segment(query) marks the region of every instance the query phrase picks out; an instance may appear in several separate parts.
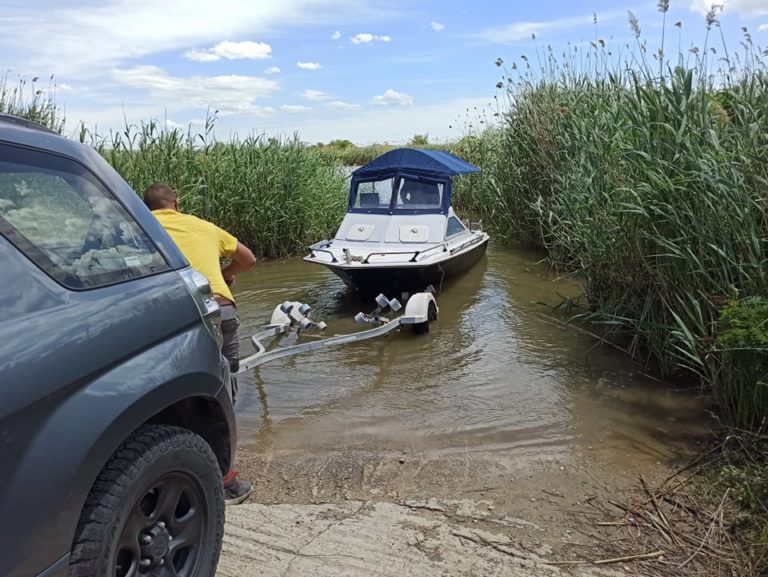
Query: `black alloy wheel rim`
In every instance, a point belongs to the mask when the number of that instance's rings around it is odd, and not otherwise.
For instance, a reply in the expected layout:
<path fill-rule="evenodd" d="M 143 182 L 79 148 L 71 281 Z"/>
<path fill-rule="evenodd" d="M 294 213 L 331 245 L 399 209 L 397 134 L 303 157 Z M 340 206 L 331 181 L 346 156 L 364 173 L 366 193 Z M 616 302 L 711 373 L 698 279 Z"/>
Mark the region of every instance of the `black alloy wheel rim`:
<path fill-rule="evenodd" d="M 195 574 L 206 534 L 208 513 L 200 484 L 190 474 L 175 472 L 160 477 L 147 488 L 131 507 L 121 530 L 111 567 L 115 577 L 190 577 Z"/>

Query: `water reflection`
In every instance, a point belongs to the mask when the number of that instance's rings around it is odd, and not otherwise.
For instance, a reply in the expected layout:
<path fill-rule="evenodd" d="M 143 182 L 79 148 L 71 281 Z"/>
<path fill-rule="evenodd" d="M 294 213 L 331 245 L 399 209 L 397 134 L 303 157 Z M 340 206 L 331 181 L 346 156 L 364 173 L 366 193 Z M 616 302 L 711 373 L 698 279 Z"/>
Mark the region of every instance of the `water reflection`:
<path fill-rule="evenodd" d="M 546 458 L 562 458 L 594 447 L 595 454 L 611 458 L 624 453 L 634 459 L 658 459 L 667 456 L 670 441 L 701 433 L 706 424 L 702 406 L 694 396 L 680 393 L 643 376 L 617 351 L 594 346 L 596 341 L 559 321 L 552 308 L 566 297 L 580 294 L 579 284 L 566 278 L 554 281 L 535 255 L 491 246 L 485 259 L 463 276 L 449 281 L 439 296 L 440 318 L 427 337 L 400 334 L 275 361 L 244 375 L 239 406 L 242 441 L 288 451 L 333 451 L 347 448 L 418 449 L 443 453 L 474 451 L 520 451 Z M 312 303 L 315 317 L 328 322 L 330 335 L 360 330 L 352 318 L 358 310 L 367 310 L 332 273 L 294 259 L 263 264 L 238 280 L 237 293 L 244 339 L 268 321 L 274 307 L 286 299 Z M 280 344 L 292 344 L 297 338 L 289 335 Z M 250 344 L 243 342 L 243 352 L 250 351 Z"/>

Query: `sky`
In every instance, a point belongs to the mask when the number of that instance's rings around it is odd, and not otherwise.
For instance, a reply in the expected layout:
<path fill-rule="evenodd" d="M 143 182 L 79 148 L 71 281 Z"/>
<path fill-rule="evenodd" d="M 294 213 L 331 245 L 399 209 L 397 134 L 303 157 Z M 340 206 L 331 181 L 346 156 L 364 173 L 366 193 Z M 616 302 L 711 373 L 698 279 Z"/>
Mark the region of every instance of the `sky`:
<path fill-rule="evenodd" d="M 76 132 L 81 122 L 99 134 L 155 119 L 169 127 L 201 131 L 207 115 L 216 112 L 214 131 L 218 140 L 260 134 L 287 138 L 297 134 L 302 141 L 313 143 L 344 139 L 359 145 L 378 143 L 404 144 L 415 135 L 427 135 L 431 143 L 455 140 L 476 129 L 476 119 L 499 105 L 497 84 L 505 67 L 550 45 L 556 51 L 598 40 L 620 47 L 636 41 L 628 22 L 628 10 L 636 16 L 648 46 L 660 46 L 662 17 L 656 1 L 622 0 L 272 0 L 3 0 L 0 22 L 0 72 L 8 84 L 25 81 L 30 88 L 55 89 L 55 99 L 66 117 L 65 131 Z M 720 0 L 719 26 L 729 46 L 738 47 L 746 26 L 756 46 L 768 47 L 768 0 Z M 704 14 L 710 7 L 710 0 L 671 0 L 667 20 L 667 39 L 674 31 L 676 42 L 687 48 L 701 42 L 706 31 Z M 678 21 L 683 23 L 680 30 L 671 27 Z"/>

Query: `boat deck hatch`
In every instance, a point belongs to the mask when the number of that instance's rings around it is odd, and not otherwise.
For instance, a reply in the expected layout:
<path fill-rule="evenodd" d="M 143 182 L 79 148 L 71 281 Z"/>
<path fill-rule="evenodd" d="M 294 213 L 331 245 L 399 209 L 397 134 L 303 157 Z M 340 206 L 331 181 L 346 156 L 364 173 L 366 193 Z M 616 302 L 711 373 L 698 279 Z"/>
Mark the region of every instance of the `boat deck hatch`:
<path fill-rule="evenodd" d="M 400 231 L 399 238 L 402 243 L 421 243 L 429 241 L 429 227 L 425 225 L 415 225 L 411 224 L 409 225 L 404 225 L 400 227 Z"/>
<path fill-rule="evenodd" d="M 357 241 L 364 241 L 369 239 L 374 229 L 374 225 L 370 224 L 355 224 L 348 229 L 346 236 L 346 240 Z"/>

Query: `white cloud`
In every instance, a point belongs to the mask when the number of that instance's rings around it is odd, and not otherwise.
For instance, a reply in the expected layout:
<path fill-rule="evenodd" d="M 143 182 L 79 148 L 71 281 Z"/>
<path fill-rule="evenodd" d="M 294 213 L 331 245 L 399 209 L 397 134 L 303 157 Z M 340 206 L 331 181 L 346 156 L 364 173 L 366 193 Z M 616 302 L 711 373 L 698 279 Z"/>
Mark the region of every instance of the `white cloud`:
<path fill-rule="evenodd" d="M 269 67 L 264 70 L 264 74 L 277 74 L 281 73 L 281 69 L 277 66 L 273 66 Z"/>
<path fill-rule="evenodd" d="M 299 68 L 305 70 L 312 70 L 312 71 L 321 69 L 322 67 L 319 63 L 315 62 L 305 62 L 299 61 L 301 62 L 297 62 L 298 69 Z"/>
<path fill-rule="evenodd" d="M 239 0 L 219 0 L 215 2 L 172 0 L 165 1 L 159 13 L 156 0 L 105 0 L 98 2 L 79 0 L 75 2 L 14 2 L 9 6 L 3 5 L 3 17 L 0 21 L 0 52 L 3 56 L 4 67 L 72 78 L 100 78 L 111 68 L 128 65 L 130 59 L 165 53 L 183 52 L 207 45 L 211 46 L 225 38 L 255 37 L 319 26 L 348 24 L 361 21 L 377 21 L 390 15 L 394 9 L 368 0 L 286 0 L 279 2 L 243 2 Z"/>
<path fill-rule="evenodd" d="M 705 14 L 710 10 L 713 4 L 723 5 L 723 13 L 736 13 L 745 17 L 755 17 L 768 15 L 768 2 L 764 0 L 692 0 L 690 7 L 691 10 Z"/>
<path fill-rule="evenodd" d="M 767 23 L 759 26 L 758 29 L 760 31 L 768 31 L 768 23 Z"/>
<path fill-rule="evenodd" d="M 307 89 L 300 93 L 301 97 L 309 101 L 318 101 L 327 100 L 331 97 L 324 92 L 317 90 Z"/>
<path fill-rule="evenodd" d="M 465 135 L 468 129 L 461 125 L 460 119 L 465 117 L 467 110 L 480 110 L 487 109 L 489 102 L 488 96 L 451 100 L 424 105 L 416 105 L 408 107 L 372 107 L 359 110 L 340 110 L 302 116 L 279 115 L 259 120 L 258 130 L 267 130 L 289 135 L 297 132 L 304 142 L 327 142 L 333 139 L 347 139 L 359 145 L 388 142 L 405 144 L 415 134 L 428 134 L 431 142 L 437 142 L 448 139 L 457 139 Z M 245 125 L 239 122 L 233 125 L 241 133 L 246 130 Z M 222 135 L 227 127 L 222 123 L 216 130 Z M 230 122 L 228 118 L 223 122 Z"/>
<path fill-rule="evenodd" d="M 386 35 L 375 35 L 368 33 L 360 33 L 350 38 L 350 39 L 353 44 L 369 44 L 376 41 L 385 42 L 389 42 L 391 39 L 391 37 Z"/>
<path fill-rule="evenodd" d="M 272 49 L 270 45 L 264 43 L 248 41 L 237 42 L 223 41 L 208 49 L 198 49 L 187 51 L 184 55 L 187 59 L 199 62 L 209 62 L 224 59 L 230 60 L 247 59 L 257 60 L 270 58 Z"/>
<path fill-rule="evenodd" d="M 279 108 L 283 111 L 289 114 L 303 114 L 311 111 L 310 107 L 299 105 L 283 105 Z"/>
<path fill-rule="evenodd" d="M 325 107 L 332 110 L 345 111 L 352 111 L 359 110 L 362 108 L 360 105 L 344 102 L 346 101 L 334 101 L 326 103 Z"/>
<path fill-rule="evenodd" d="M 180 130 L 184 131 L 188 126 L 183 123 L 176 122 L 173 120 L 165 117 L 164 121 L 165 129 L 168 130 Z"/>
<path fill-rule="evenodd" d="M 413 105 L 413 98 L 408 94 L 395 91 L 391 89 L 387 89 L 384 94 L 375 96 L 372 99 L 372 104 L 380 106 L 409 106 Z"/>
<path fill-rule="evenodd" d="M 327 142 L 334 139 L 346 139 L 361 145 L 384 142 L 405 144 L 415 134 L 428 134 L 431 142 L 449 139 L 457 139 L 466 134 L 468 129 L 461 124 L 467 110 L 483 110 L 488 108 L 489 97 L 482 97 L 451 100 L 407 107 L 374 107 L 346 110 L 342 108 L 331 110 L 324 108 L 323 114 L 274 114 L 270 116 L 220 116 L 214 125 L 217 138 L 225 140 L 234 134 L 263 133 L 276 136 L 298 134 L 304 142 Z M 127 108 L 119 99 L 108 103 L 108 107 L 95 110 L 89 106 L 67 108 L 67 128 L 76 127 L 79 120 L 85 120 L 89 127 L 97 127 L 100 134 L 108 134 L 110 129 L 124 130 L 124 116 L 129 124 L 134 124 L 154 118 L 159 118 L 161 123 L 165 113 L 162 106 L 147 106 L 133 105 Z M 169 110 L 168 115 L 181 124 L 186 117 Z M 193 131 L 202 121 L 194 120 Z M 200 119 L 196 113 L 193 118 Z"/>
<path fill-rule="evenodd" d="M 333 40 L 337 40 L 341 38 L 341 32 L 337 30 L 338 31 L 334 31 L 331 37 Z"/>
<path fill-rule="evenodd" d="M 433 20 L 430 24 L 430 25 L 434 31 L 439 32 L 443 31 L 445 27 L 442 23 L 434 21 Z"/>
<path fill-rule="evenodd" d="M 280 89 L 276 81 L 255 77 L 232 75 L 204 77 L 206 76 L 174 77 L 157 66 L 143 65 L 127 69 L 117 69 L 112 71 L 112 77 L 117 81 L 128 86 L 146 91 L 158 101 L 158 106 L 177 107 L 184 105 L 206 109 L 210 107 L 219 110 L 220 115 L 237 114 L 245 114 L 262 116 L 271 114 L 275 111 L 271 107 L 257 106 L 255 100 L 275 94 Z"/>
<path fill-rule="evenodd" d="M 195 49 L 197 50 L 191 50 L 184 53 L 184 57 L 189 60 L 196 62 L 201 62 L 201 63 L 218 61 L 221 57 L 205 50 Z"/>
<path fill-rule="evenodd" d="M 511 24 L 501 28 L 488 29 L 474 36 L 482 40 L 492 43 L 509 43 L 531 39 L 532 33 L 537 35 L 549 31 L 561 30 L 574 27 L 592 26 L 593 18 L 593 14 L 588 16 L 537 22 L 520 22 Z"/>

